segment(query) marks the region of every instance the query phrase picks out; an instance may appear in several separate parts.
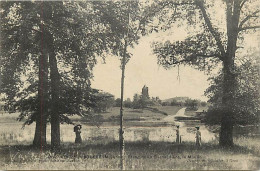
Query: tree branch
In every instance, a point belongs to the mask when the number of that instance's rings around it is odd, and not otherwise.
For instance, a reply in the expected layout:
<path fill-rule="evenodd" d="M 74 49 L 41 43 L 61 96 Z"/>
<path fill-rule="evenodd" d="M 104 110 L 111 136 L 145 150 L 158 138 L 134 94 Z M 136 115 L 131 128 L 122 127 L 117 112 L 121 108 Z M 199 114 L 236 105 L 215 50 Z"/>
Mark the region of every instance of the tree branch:
<path fill-rule="evenodd" d="M 214 57 L 218 57 L 220 60 L 222 58 L 221 55 L 217 54 L 211 54 L 207 55 L 203 54 L 194 54 L 198 57 L 200 57 L 198 56 L 207 58 Z"/>
<path fill-rule="evenodd" d="M 194 5 L 194 3 L 188 2 L 179 3 L 175 3 L 171 1 L 163 2 L 165 1 L 158 3 L 158 5 L 154 7 L 152 7 L 156 9 L 154 10 L 149 9 L 148 12 L 153 11 L 155 11 L 152 13 L 155 14 L 160 11 L 164 8 L 169 5 L 173 5 L 177 6 L 180 5 L 178 6 L 183 5 Z M 149 13 L 143 17 L 139 22 L 139 25 L 135 33 L 136 35 L 141 28 L 141 25 L 143 21 L 147 20 L 152 14 L 150 13 Z M 159 9 L 158 7 L 159 5 Z"/>
<path fill-rule="evenodd" d="M 255 29 L 260 28 L 260 25 L 256 26 L 251 26 L 240 28 L 239 31 L 242 31 L 251 29 Z"/>
<path fill-rule="evenodd" d="M 191 62 L 193 60 L 195 59 L 193 58 L 202 57 L 208 58 L 213 57 L 219 57 L 217 58 L 222 59 L 221 56 L 222 55 L 216 54 L 211 54 L 207 55 L 203 54 L 193 54 L 191 55 L 190 55 L 188 59 L 184 59 L 179 61 L 171 62 L 170 62 L 167 60 L 163 61 L 168 65 L 173 65 L 180 64 L 186 62 Z"/>
<path fill-rule="evenodd" d="M 191 59 L 184 59 L 179 61 L 171 62 L 170 62 L 166 60 L 165 63 L 168 65 L 173 65 L 180 64 L 184 62 L 191 62 L 192 61 L 192 57 Z"/>
<path fill-rule="evenodd" d="M 134 34 L 137 35 L 138 32 L 141 28 L 142 22 L 146 21 L 149 17 L 151 14 L 147 13 L 149 14 L 145 15 L 142 19 L 140 19 L 138 27 Z M 168 5 L 170 4 L 168 3 L 163 4 L 160 8 L 156 8 L 156 10 L 152 13 L 155 14 Z M 154 10 L 149 9 L 148 12 L 152 11 Z"/>
<path fill-rule="evenodd" d="M 34 32 L 43 33 L 41 31 L 31 28 L 31 30 L 36 31 Z M 27 29 L 28 29 L 28 28 L 27 27 Z"/>
<path fill-rule="evenodd" d="M 259 15 L 255 15 L 260 12 L 260 10 L 258 10 L 256 11 L 250 15 L 249 15 L 242 20 L 239 25 L 239 29 L 242 28 L 243 24 L 251 18 L 255 17 L 259 17 Z"/>
<path fill-rule="evenodd" d="M 240 8 L 241 10 L 243 6 L 243 5 L 249 0 L 245 0 L 241 3 Z"/>
<path fill-rule="evenodd" d="M 194 5 L 196 3 L 189 2 L 175 3 L 174 2 L 170 4 L 177 5 Z"/>
<path fill-rule="evenodd" d="M 222 56 L 226 55 L 225 54 L 225 52 L 224 47 L 220 38 L 219 32 L 218 34 L 215 29 L 214 29 L 210 20 L 203 5 L 203 2 L 199 1 L 201 0 L 196 0 L 196 4 L 200 9 L 201 11 L 206 24 L 210 31 L 217 43 L 217 45 L 220 51 Z"/>

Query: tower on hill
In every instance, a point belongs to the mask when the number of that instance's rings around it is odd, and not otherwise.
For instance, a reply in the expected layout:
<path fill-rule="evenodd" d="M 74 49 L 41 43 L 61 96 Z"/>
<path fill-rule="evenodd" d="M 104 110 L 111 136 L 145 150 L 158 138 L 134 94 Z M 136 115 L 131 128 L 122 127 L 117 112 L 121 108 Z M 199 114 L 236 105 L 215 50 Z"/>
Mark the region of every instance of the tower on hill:
<path fill-rule="evenodd" d="M 145 98 L 149 99 L 149 95 L 148 88 L 145 84 L 142 89 L 142 97 Z"/>

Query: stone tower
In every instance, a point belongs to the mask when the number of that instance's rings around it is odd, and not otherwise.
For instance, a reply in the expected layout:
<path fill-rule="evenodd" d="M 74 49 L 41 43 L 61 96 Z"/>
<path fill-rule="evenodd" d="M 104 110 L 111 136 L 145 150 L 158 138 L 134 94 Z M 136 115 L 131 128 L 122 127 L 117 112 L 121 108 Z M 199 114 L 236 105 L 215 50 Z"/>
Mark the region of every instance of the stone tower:
<path fill-rule="evenodd" d="M 142 89 L 142 97 L 145 98 L 149 99 L 149 95 L 148 88 L 145 84 Z"/>

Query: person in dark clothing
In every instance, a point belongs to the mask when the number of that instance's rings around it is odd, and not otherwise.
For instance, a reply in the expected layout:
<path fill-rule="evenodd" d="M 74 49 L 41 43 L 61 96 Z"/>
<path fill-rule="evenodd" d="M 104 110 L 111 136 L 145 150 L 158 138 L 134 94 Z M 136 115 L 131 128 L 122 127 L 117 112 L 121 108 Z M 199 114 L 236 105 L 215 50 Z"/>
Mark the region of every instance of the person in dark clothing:
<path fill-rule="evenodd" d="M 78 124 L 79 125 L 74 126 L 74 131 L 76 135 L 75 142 L 76 143 L 82 143 L 82 139 L 80 133 L 81 135 L 81 131 L 82 125 Z"/>
<path fill-rule="evenodd" d="M 179 125 L 175 126 L 177 127 L 176 132 L 176 143 L 179 144 L 181 143 L 181 138 L 180 134 Z"/>

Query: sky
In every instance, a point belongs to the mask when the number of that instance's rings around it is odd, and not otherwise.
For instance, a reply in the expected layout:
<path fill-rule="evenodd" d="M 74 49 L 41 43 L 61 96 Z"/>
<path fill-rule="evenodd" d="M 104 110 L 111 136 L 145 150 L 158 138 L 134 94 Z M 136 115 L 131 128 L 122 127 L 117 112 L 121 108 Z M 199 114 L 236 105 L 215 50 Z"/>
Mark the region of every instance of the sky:
<path fill-rule="evenodd" d="M 172 31 L 150 35 L 149 37 L 142 37 L 138 45 L 133 48 L 127 49 L 133 54 L 129 62 L 127 63 L 125 73 L 125 80 L 124 99 L 128 98 L 132 99 L 135 93 L 141 94 L 142 87 L 145 85 L 149 87 L 149 93 L 150 97 L 154 97 L 158 96 L 162 100 L 178 96 L 185 96 L 196 99 L 207 100 L 207 97 L 204 96 L 204 92 L 209 85 L 208 77 L 205 73 L 192 68 L 188 66 L 179 66 L 179 72 L 180 80 L 177 79 L 178 73 L 178 67 L 167 70 L 157 64 L 157 57 L 152 52 L 151 45 L 153 41 L 164 41 L 168 39 L 183 40 L 187 36 L 187 32 L 181 28 L 175 28 L 173 34 Z M 97 88 L 115 95 L 116 99 L 120 97 L 121 77 L 120 61 L 118 57 L 114 56 L 108 56 L 105 63 L 99 60 L 93 71 L 94 77 L 92 83 L 92 87 Z"/>
<path fill-rule="evenodd" d="M 124 99 L 128 98 L 132 99 L 135 93 L 141 94 L 142 87 L 145 85 L 149 87 L 149 95 L 153 97 L 157 96 L 162 100 L 178 96 L 186 96 L 195 99 L 199 99 L 205 101 L 209 99 L 204 96 L 204 92 L 210 85 L 208 80 L 209 74 L 196 70 L 189 66 L 184 66 L 180 65 L 179 69 L 180 81 L 177 79 L 178 73 L 177 67 L 167 70 L 157 64 L 157 57 L 152 52 L 151 44 L 154 41 L 164 42 L 169 39 L 171 42 L 179 40 L 184 40 L 189 34 L 193 34 L 197 31 L 201 31 L 197 28 L 191 28 L 191 30 L 187 30 L 185 26 L 183 27 L 172 27 L 167 32 L 154 33 L 140 39 L 139 44 L 132 48 L 127 49 L 133 54 L 126 66 L 125 77 Z M 115 56 L 107 56 L 105 65 L 100 59 L 93 70 L 94 78 L 92 81 L 92 87 L 111 93 L 117 98 L 120 98 L 121 75 L 120 62 L 119 58 Z M 254 47 L 250 51 L 260 50 L 260 33 L 258 32 L 245 36 L 244 39 L 243 47 L 237 50 L 237 56 L 245 56 L 250 53 L 249 47 Z M 218 1 L 219 5 L 218 8 L 212 8 L 207 12 L 211 12 L 211 14 L 213 25 L 217 26 L 221 31 L 225 32 L 226 30 L 225 9 L 222 1 Z M 221 65 L 216 69 L 215 73 L 220 69 Z"/>
<path fill-rule="evenodd" d="M 183 40 L 189 35 L 189 31 L 182 27 L 175 27 L 165 32 L 155 33 L 141 38 L 138 45 L 133 48 L 127 48 L 133 54 L 129 62 L 127 63 L 125 73 L 124 99 L 128 98 L 132 99 L 135 93 L 141 94 L 142 87 L 145 85 L 149 87 L 149 93 L 150 97 L 158 97 L 162 100 L 175 97 L 182 96 L 189 97 L 193 99 L 199 99 L 205 101 L 209 99 L 204 95 L 204 91 L 210 86 L 210 82 L 208 81 L 209 75 L 203 71 L 199 71 L 189 66 L 183 66 L 181 64 L 179 68 L 180 82 L 177 78 L 178 74 L 178 69 L 177 67 L 166 70 L 157 64 L 157 57 L 153 54 L 151 45 L 153 41 L 165 42 L 167 40 L 171 40 L 171 42 L 179 40 Z M 105 63 L 102 60 L 98 60 L 98 64 L 95 66 L 93 71 L 94 77 L 92 81 L 92 87 L 111 93 L 118 99 L 120 96 L 121 76 L 120 61 L 118 57 L 114 56 L 107 56 Z M 244 39 L 243 48 L 237 49 L 237 56 L 244 56 L 250 53 L 250 47 L 253 52 L 260 47 L 260 33 L 258 32 L 245 36 Z M 215 74 L 220 69 L 221 65 L 216 69 Z"/>

